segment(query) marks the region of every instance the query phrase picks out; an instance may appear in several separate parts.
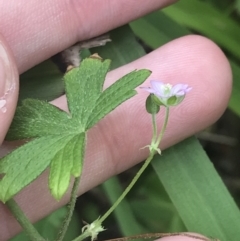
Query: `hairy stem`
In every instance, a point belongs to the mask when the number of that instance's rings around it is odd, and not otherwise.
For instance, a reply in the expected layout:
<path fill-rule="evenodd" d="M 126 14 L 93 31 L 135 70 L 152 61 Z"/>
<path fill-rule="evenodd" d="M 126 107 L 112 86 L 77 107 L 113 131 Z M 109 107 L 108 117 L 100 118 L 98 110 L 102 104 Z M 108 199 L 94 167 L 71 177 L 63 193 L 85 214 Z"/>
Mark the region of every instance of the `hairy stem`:
<path fill-rule="evenodd" d="M 74 184 L 72 189 L 70 203 L 69 201 L 68 208 L 68 212 L 62 225 L 58 234 L 56 241 L 62 241 L 66 233 L 72 217 L 75 206 L 76 201 L 77 197 L 77 193 L 80 182 L 80 177 L 76 177 L 78 178 L 75 178 Z"/>
<path fill-rule="evenodd" d="M 9 209 L 12 213 L 16 219 L 22 227 L 26 233 L 32 241 L 45 241 L 45 240 L 38 232 L 33 225 L 26 216 L 14 199 L 10 199 L 10 200 L 6 202 L 6 204 Z"/>

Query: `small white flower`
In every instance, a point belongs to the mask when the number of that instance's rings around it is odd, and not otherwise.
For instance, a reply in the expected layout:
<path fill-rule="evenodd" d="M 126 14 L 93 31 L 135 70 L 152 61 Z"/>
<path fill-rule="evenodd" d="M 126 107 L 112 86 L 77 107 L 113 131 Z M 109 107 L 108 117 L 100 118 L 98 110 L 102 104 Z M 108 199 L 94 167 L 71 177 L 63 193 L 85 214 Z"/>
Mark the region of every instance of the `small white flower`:
<path fill-rule="evenodd" d="M 153 80 L 150 81 L 151 87 L 143 87 L 141 88 L 149 92 L 155 96 L 157 97 L 157 99 L 155 98 L 157 104 L 161 105 L 170 106 L 178 105 L 184 98 L 186 94 L 187 93 L 193 88 L 191 87 L 190 87 L 186 84 L 177 84 L 173 86 L 170 84 L 165 84 L 162 82 L 161 82 Z"/>

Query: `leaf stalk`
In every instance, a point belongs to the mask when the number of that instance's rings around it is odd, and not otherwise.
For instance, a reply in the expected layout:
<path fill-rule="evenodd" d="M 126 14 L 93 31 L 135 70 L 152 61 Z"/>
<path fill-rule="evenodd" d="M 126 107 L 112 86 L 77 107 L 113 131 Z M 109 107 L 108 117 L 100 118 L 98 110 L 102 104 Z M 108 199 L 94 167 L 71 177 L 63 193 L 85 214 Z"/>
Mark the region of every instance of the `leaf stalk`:
<path fill-rule="evenodd" d="M 45 239 L 41 236 L 33 225 L 30 221 L 26 216 L 14 199 L 10 199 L 10 200 L 6 202 L 6 205 L 12 213 L 13 215 L 22 227 L 26 233 L 32 241 L 45 241 Z"/>
<path fill-rule="evenodd" d="M 70 201 L 68 205 L 68 211 L 66 215 L 65 219 L 61 227 L 57 237 L 56 241 L 62 241 L 64 238 L 70 223 L 73 213 L 74 210 L 77 197 L 77 193 L 80 182 L 80 177 L 76 177 L 74 182 L 72 190 L 71 195 Z"/>

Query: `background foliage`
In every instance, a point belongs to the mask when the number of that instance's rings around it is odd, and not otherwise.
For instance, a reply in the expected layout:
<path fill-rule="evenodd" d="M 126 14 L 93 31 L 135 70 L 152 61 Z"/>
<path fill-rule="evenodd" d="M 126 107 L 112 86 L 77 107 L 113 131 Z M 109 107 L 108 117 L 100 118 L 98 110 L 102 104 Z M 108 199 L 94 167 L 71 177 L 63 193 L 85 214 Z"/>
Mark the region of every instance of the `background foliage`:
<path fill-rule="evenodd" d="M 113 60 L 112 69 L 120 66 L 142 56 L 146 53 L 174 39 L 191 33 L 203 35 L 215 41 L 223 50 L 231 63 L 233 74 L 233 90 L 228 109 L 221 119 L 207 130 L 198 135 L 201 143 L 211 160 L 206 155 L 198 141 L 193 137 L 164 152 L 164 158 L 156 159 L 148 169 L 127 198 L 105 224 L 108 229 L 99 239 L 129 235 L 148 232 L 165 232 L 192 231 L 219 238 L 222 241 L 239 241 L 240 233 L 240 215 L 238 207 L 240 203 L 240 152 L 239 147 L 240 129 L 239 125 L 240 105 L 240 0 L 182 0 L 177 3 L 163 10 L 155 12 L 111 32 L 112 42 L 103 47 L 91 50 L 104 58 L 109 58 Z M 139 167 L 137 166 L 118 176 L 113 178 L 79 198 L 74 218 L 69 235 L 77 235 L 80 231 L 82 224 L 80 220 L 92 221 L 99 217 L 120 194 L 123 189 L 129 182 L 136 171 Z M 49 60 L 21 75 L 21 84 L 20 101 L 28 97 L 50 100 L 62 94 L 63 90 L 61 75 L 56 68 Z M 37 224 L 38 228 L 47 238 L 52 239 L 56 225 L 63 217 L 64 207 Z M 11 241 L 28 240 L 22 236 L 17 236 Z M 82 55 L 87 56 L 91 52 L 85 51 Z M 73 237 L 68 236 L 65 240 L 69 240 Z"/>

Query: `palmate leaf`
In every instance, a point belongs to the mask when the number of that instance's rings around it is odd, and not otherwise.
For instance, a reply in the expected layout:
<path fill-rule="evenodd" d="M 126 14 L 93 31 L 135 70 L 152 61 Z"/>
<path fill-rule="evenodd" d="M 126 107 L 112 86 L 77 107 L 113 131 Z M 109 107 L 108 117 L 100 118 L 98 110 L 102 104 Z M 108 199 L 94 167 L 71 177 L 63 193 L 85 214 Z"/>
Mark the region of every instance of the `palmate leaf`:
<path fill-rule="evenodd" d="M 136 94 L 137 93 L 134 89 L 144 81 L 149 76 L 150 72 L 147 70 L 142 70 L 140 71 L 134 71 L 129 74 L 126 75 L 120 79 L 119 80 L 104 91 L 99 98 L 92 112 L 92 115 L 90 115 L 87 123 L 87 127 L 88 129 L 92 127 L 94 125 L 101 119 L 114 109 L 124 101 L 130 98 Z"/>
<path fill-rule="evenodd" d="M 42 101 L 34 99 L 26 99 L 21 106 L 17 108 L 13 122 L 8 133 L 7 132 L 6 140 L 15 140 L 28 138 L 32 138 L 49 135 L 58 135 L 59 133 L 64 134 L 77 133 L 77 129 L 74 127 L 73 120 L 69 114 L 52 105 L 47 102 Z"/>
<path fill-rule="evenodd" d="M 69 185 L 71 176 L 78 177 L 81 175 L 84 156 L 86 137 L 87 131 L 101 119 L 123 102 L 136 94 L 135 88 L 146 80 L 146 78 L 150 75 L 150 71 L 146 70 L 133 71 L 120 79 L 104 91 L 102 89 L 105 78 L 110 66 L 110 60 L 102 60 L 90 57 L 82 62 L 80 67 L 72 70 L 64 76 L 64 80 L 69 111 L 71 113 L 67 113 L 54 106 L 44 101 L 28 99 L 23 101 L 22 105 L 17 110 L 14 119 L 7 136 L 7 140 L 11 140 L 33 138 L 37 138 L 27 143 L 1 159 L 0 164 L 0 173 L 4 175 L 0 182 L 0 200 L 5 202 L 11 198 L 27 185 L 37 178 L 48 166 L 50 166 L 49 185 L 50 190 L 55 199 L 59 200 L 65 193 Z"/>
<path fill-rule="evenodd" d="M 3 178 L 0 183 L 0 201 L 1 199 L 4 203 L 32 181 L 36 179 L 47 167 L 50 163 L 52 158 L 65 146 L 72 136 L 60 135 L 52 136 L 41 137 L 34 140 L 22 146 L 5 157 L 3 159 L 0 163 L 0 172 L 6 174 Z"/>
<path fill-rule="evenodd" d="M 82 68 L 77 68 L 70 71 L 65 75 L 65 86 L 68 103 L 68 106 L 73 118 L 77 118 L 83 127 L 85 127 L 85 124 L 88 117 L 92 112 L 92 110 L 95 106 L 97 100 L 101 94 L 105 77 L 109 69 L 110 65 L 110 60 L 101 61 L 97 60 L 95 61 L 83 61 Z"/>

